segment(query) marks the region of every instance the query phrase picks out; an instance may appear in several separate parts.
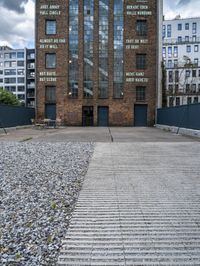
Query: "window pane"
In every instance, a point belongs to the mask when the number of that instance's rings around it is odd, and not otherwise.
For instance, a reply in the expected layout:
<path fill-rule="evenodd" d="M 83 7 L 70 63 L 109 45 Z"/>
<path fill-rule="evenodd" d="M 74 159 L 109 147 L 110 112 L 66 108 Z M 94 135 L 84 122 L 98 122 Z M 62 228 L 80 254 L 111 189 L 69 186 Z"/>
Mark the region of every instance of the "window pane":
<path fill-rule="evenodd" d="M 137 20 L 136 25 L 136 29 L 137 35 L 142 36 L 146 36 L 147 34 L 147 21 L 145 20 Z"/>
<path fill-rule="evenodd" d="M 47 86 L 45 89 L 45 101 L 48 103 L 55 103 L 56 101 L 56 87 L 54 86 Z"/>
<path fill-rule="evenodd" d="M 24 58 L 24 52 L 18 52 L 17 54 L 17 58 Z"/>
<path fill-rule="evenodd" d="M 78 96 L 78 89 L 79 69 L 78 61 L 79 55 L 78 43 L 79 37 L 79 33 L 78 29 L 79 23 L 79 1 L 77 0 L 70 0 L 69 3 L 69 72 L 68 79 L 69 77 L 68 90 L 68 96 L 73 98 L 77 98 Z"/>
<path fill-rule="evenodd" d="M 56 66 L 56 54 L 46 54 L 46 68 L 55 68 Z"/>
<path fill-rule="evenodd" d="M 54 20 L 47 20 L 46 23 L 46 34 L 50 34 L 48 35 L 52 34 L 56 34 L 56 21 Z"/>
<path fill-rule="evenodd" d="M 141 86 L 137 86 L 139 87 L 136 87 L 136 101 L 145 101 L 146 99 L 146 87 Z"/>
<path fill-rule="evenodd" d="M 136 57 L 136 68 L 139 69 L 145 69 L 146 67 L 146 54 L 137 54 Z"/>
<path fill-rule="evenodd" d="M 24 66 L 24 61 L 17 61 L 17 66 Z"/>
<path fill-rule="evenodd" d="M 113 70 L 114 74 L 113 81 L 114 79 L 113 88 L 113 97 L 116 98 L 123 98 L 124 90 L 123 91 L 124 71 L 124 55 L 123 57 L 124 48 L 123 43 L 124 45 L 124 31 L 123 33 L 124 27 L 124 1 L 122 0 L 117 0 L 112 2 L 114 2 L 114 61 Z"/>

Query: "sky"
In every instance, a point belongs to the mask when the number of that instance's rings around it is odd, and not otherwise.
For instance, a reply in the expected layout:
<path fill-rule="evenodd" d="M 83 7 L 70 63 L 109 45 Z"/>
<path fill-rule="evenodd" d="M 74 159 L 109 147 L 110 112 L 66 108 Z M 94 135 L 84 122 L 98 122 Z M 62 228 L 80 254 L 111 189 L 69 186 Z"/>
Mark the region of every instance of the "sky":
<path fill-rule="evenodd" d="M 13 48 L 24 48 L 22 47 L 33 48 L 34 46 L 34 16 L 35 12 L 34 10 L 35 4 L 35 0 L 0 0 L 0 45 L 7 45 Z M 190 17 L 200 17 L 200 0 L 164 0 L 164 11 L 165 19 L 172 19 L 179 15 L 183 18 Z"/>

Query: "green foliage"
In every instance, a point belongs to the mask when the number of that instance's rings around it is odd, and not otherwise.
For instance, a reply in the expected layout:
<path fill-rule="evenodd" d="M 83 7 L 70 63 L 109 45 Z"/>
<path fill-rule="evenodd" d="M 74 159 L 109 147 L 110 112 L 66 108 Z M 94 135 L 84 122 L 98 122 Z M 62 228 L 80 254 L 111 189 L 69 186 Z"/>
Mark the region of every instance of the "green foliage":
<path fill-rule="evenodd" d="M 16 97 L 13 93 L 9 92 L 8 91 L 3 89 L 4 88 L 0 88 L 0 104 L 4 104 L 11 105 L 19 106 L 20 104 L 19 100 Z"/>

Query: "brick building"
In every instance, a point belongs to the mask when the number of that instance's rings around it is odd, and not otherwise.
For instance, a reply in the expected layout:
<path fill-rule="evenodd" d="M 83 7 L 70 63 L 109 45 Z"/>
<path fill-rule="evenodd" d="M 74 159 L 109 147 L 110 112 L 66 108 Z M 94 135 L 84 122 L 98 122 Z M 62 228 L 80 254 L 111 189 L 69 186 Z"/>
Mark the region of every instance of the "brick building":
<path fill-rule="evenodd" d="M 103 126 L 141 126 L 152 125 L 155 119 L 156 107 L 160 107 L 161 99 L 160 85 L 161 81 L 161 69 L 160 64 L 162 57 L 162 0 L 42 0 L 36 0 L 36 56 L 37 70 L 36 74 L 37 90 L 37 119 L 49 118 L 53 119 L 60 118 L 66 125 Z"/>

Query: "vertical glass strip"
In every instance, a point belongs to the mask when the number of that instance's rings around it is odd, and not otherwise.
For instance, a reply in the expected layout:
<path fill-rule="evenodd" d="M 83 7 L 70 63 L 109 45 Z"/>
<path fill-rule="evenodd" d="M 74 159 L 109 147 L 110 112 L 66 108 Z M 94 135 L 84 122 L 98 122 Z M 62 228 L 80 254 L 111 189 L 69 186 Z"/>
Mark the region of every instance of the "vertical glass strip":
<path fill-rule="evenodd" d="M 83 92 L 84 98 L 92 98 L 93 96 L 93 40 L 94 20 L 94 0 L 84 0 L 84 94 Z"/>
<path fill-rule="evenodd" d="M 124 9 L 124 1 L 122 0 L 114 0 L 114 64 L 113 68 L 114 72 L 113 82 L 114 80 L 113 87 L 113 97 L 116 98 L 122 98 L 123 96 L 123 88 L 124 70 L 123 53 L 124 47 L 123 43 L 124 39 L 123 34 L 124 36 L 124 13 L 123 15 Z"/>
<path fill-rule="evenodd" d="M 99 3 L 99 98 L 107 98 L 108 96 L 108 40 L 109 20 L 109 0 L 100 0 Z"/>
<path fill-rule="evenodd" d="M 79 37 L 78 39 L 79 33 L 79 5 L 79 1 L 77 0 L 69 0 L 69 89 L 68 93 L 69 97 L 76 98 L 78 97 L 78 80 L 79 76 L 78 65 L 78 51 Z"/>

